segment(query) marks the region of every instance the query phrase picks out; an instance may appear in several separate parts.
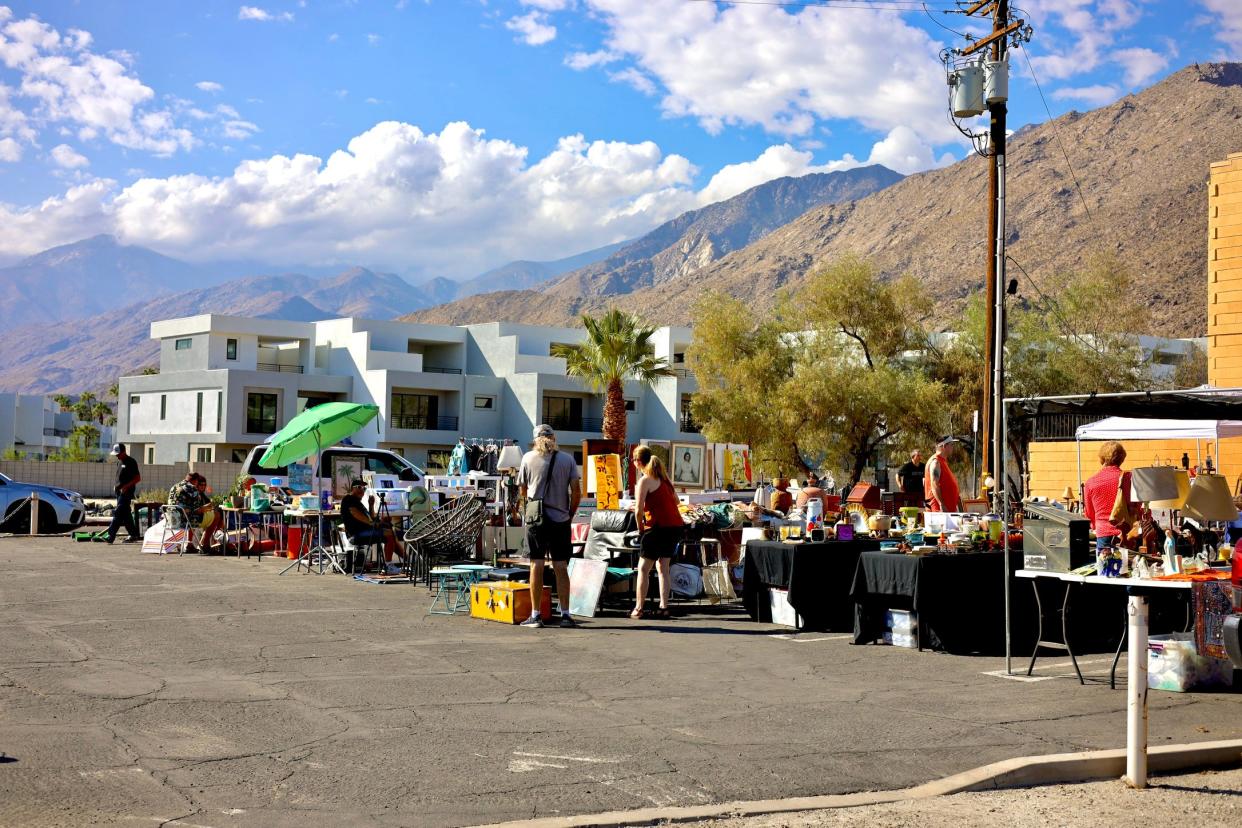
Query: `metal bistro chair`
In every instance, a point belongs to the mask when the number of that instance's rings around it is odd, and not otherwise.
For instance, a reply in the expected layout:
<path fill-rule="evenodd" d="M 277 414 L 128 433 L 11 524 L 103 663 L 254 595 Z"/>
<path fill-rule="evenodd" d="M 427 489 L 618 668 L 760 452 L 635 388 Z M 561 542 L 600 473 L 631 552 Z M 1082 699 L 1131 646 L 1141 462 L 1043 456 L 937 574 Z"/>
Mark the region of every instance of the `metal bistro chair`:
<path fill-rule="evenodd" d="M 170 542 L 178 548 L 178 555 L 184 555 L 191 539 L 192 527 L 186 510 L 179 505 L 167 504 L 160 507 L 160 514 L 163 525 L 160 540 L 160 554 L 164 554 Z M 183 533 L 177 538 L 177 532 Z"/>
<path fill-rule="evenodd" d="M 405 537 L 408 552 L 407 565 L 411 580 L 424 580 L 431 588 L 431 570 L 436 564 L 458 561 L 469 557 L 474 551 L 488 517 L 486 506 L 476 497 L 462 497 L 427 515 L 407 530 Z"/>

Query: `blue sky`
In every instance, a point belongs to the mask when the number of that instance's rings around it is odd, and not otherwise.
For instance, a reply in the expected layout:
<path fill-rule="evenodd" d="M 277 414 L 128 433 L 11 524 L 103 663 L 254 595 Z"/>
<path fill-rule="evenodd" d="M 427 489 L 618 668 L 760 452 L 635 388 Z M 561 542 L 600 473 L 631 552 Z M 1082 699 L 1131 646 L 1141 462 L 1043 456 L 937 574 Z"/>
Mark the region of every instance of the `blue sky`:
<path fill-rule="evenodd" d="M 947 118 L 940 49 L 964 42 L 949 30 L 971 27 L 948 0 L 927 0 L 927 13 L 908 0 L 824 0 L 819 5 L 675 0 L 253 0 L 256 4 L 135 0 L 44 0 L 0 5 L 0 261 L 100 232 L 191 260 L 258 259 L 273 263 L 364 263 L 411 276 L 467 276 L 514 258 L 551 259 L 640 234 L 683 211 L 725 198 L 771 178 L 877 162 L 908 173 L 960 160 L 968 149 Z M 1016 5 L 1036 29 L 1028 50 L 1053 114 L 1106 104 L 1192 62 L 1242 58 L 1242 3 L 1237 0 L 1027 0 Z M 1014 54 L 1011 127 L 1047 119 L 1024 58 Z"/>

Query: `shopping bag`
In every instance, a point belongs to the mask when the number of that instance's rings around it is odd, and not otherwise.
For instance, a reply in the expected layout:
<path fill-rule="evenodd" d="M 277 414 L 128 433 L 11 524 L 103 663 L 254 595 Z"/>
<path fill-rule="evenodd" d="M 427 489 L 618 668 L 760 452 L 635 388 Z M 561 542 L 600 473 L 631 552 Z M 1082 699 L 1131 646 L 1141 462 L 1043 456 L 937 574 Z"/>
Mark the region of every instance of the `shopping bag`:
<path fill-rule="evenodd" d="M 1225 477 L 1217 474 L 1199 473 L 1191 484 L 1183 509 L 1183 514 L 1199 522 L 1210 521 L 1231 521 L 1237 519 L 1239 512 L 1233 501 L 1233 497 Z"/>
<path fill-rule="evenodd" d="M 1173 468 L 1174 478 L 1177 489 L 1176 495 L 1167 499 L 1154 499 L 1149 502 L 1150 508 L 1173 509 L 1181 509 L 1189 492 L 1190 483 L 1188 473 L 1185 469 Z"/>
<path fill-rule="evenodd" d="M 1116 528 L 1120 529 L 1123 535 L 1127 533 L 1134 521 L 1126 494 L 1126 477 L 1124 473 L 1119 479 L 1119 484 L 1109 518 L 1109 523 Z"/>
<path fill-rule="evenodd" d="M 1169 466 L 1153 466 L 1134 469 L 1131 474 L 1132 497 L 1134 501 L 1142 502 L 1161 501 L 1173 499 L 1178 496 L 1178 490 L 1176 468 Z"/>
<path fill-rule="evenodd" d="M 702 572 L 703 589 L 711 604 L 716 604 L 722 601 L 733 600 L 737 597 L 733 587 L 729 562 L 721 560 L 703 567 Z"/>
<path fill-rule="evenodd" d="M 671 565 L 672 593 L 682 597 L 691 598 L 696 598 L 703 593 L 703 578 L 699 566 L 691 564 L 676 563 Z"/>

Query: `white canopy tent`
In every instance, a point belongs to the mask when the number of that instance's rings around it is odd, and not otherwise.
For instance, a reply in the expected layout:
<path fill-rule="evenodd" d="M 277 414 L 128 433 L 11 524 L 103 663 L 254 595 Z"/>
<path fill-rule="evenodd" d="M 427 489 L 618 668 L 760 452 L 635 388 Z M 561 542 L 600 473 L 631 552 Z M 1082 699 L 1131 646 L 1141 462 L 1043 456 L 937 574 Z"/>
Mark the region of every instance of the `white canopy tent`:
<path fill-rule="evenodd" d="M 1199 440 L 1219 440 L 1226 437 L 1242 436 L 1242 420 L 1188 420 L 1109 417 L 1097 422 L 1079 426 L 1076 430 L 1077 449 L 1078 491 L 1081 499 L 1083 488 L 1081 441 L 1086 440 L 1141 440 L 1196 439 L 1196 463 L 1202 463 Z M 1221 447 L 1217 442 L 1217 468 L 1221 465 L 1219 456 Z"/>

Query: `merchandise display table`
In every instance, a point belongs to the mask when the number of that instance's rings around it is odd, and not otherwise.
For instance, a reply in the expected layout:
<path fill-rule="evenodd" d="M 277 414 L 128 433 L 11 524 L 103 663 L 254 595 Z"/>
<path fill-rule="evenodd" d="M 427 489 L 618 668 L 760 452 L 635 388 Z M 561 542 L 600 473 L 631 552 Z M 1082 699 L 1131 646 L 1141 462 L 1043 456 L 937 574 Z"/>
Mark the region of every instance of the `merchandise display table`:
<path fill-rule="evenodd" d="M 259 511 L 222 505 L 218 507 L 223 517 L 223 531 L 227 540 L 230 531 L 237 531 L 240 535 L 237 546 L 237 557 L 241 558 L 242 552 L 243 538 L 246 542 L 247 556 L 249 558 L 253 545 L 249 530 L 257 526 L 263 534 L 273 528 L 277 531 L 277 548 L 284 548 L 285 511 Z"/>
<path fill-rule="evenodd" d="M 851 615 L 850 585 L 860 555 L 879 548 L 879 540 L 860 540 L 791 543 L 776 541 L 749 541 L 746 545 L 743 579 L 743 603 L 751 619 L 763 622 L 771 622 L 770 604 L 767 599 L 767 588 L 788 589 L 788 601 L 802 618 L 803 628 L 811 630 L 849 630 Z"/>
<path fill-rule="evenodd" d="M 850 592 L 854 602 L 854 644 L 873 643 L 883 637 L 885 612 L 891 609 L 912 610 L 917 613 L 918 646 L 958 654 L 981 653 L 1003 653 L 1005 644 L 1004 563 L 1002 551 L 926 556 L 873 552 L 865 552 L 860 556 Z M 1016 629 L 1025 630 L 1034 609 L 1015 601 L 1011 613 Z M 1011 571 L 1017 572 L 1024 558 L 1020 550 L 1010 550 Z M 1015 633 L 1014 641 L 1026 638 Z"/>

